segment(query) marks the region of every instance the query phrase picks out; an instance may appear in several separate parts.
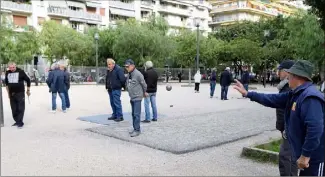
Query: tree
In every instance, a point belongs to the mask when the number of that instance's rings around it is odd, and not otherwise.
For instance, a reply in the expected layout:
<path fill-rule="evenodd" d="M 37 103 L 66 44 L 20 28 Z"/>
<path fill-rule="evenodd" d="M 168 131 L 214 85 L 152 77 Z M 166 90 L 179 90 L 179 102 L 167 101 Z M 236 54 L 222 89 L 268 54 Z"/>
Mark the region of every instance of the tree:
<path fill-rule="evenodd" d="M 217 39 L 213 37 L 206 38 L 208 39 L 204 41 L 204 49 L 202 53 L 201 51 L 201 58 L 205 59 L 203 61 L 205 65 L 206 66 L 210 68 L 216 67 L 221 57 L 220 55 L 224 48 L 222 47 L 227 44 L 225 42 L 221 40 L 217 40 Z"/>
<path fill-rule="evenodd" d="M 37 33 L 32 31 L 33 32 L 25 32 L 15 33 L 14 38 L 14 44 L 13 53 L 15 53 L 14 58 L 12 58 L 12 61 L 14 61 L 19 64 L 23 64 L 23 63 L 32 61 L 34 56 L 40 53 L 40 49 L 38 37 Z"/>

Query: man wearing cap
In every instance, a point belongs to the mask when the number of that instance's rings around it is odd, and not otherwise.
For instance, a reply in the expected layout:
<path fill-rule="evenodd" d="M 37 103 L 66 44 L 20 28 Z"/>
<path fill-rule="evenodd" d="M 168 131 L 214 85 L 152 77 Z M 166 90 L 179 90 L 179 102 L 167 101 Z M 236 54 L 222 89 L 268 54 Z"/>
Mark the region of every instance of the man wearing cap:
<path fill-rule="evenodd" d="M 282 135 L 283 140 L 280 146 L 279 159 L 279 171 L 281 176 L 297 176 L 297 171 L 298 171 L 297 167 L 296 162 L 292 160 L 292 153 L 290 147 L 285 131 L 285 110 L 283 109 L 277 108 L 276 111 L 276 129 L 280 131 Z M 288 74 L 285 70 L 285 69 L 289 69 L 293 66 L 294 62 L 295 61 L 289 60 L 285 60 L 279 65 L 278 70 L 278 75 L 281 81 L 278 85 L 277 87 L 279 91 L 279 93 L 283 93 L 291 91 L 290 87 L 289 86 Z"/>
<path fill-rule="evenodd" d="M 134 131 L 130 132 L 130 136 L 133 137 L 139 136 L 141 132 L 140 128 L 141 108 L 141 104 L 143 97 L 149 97 L 148 93 L 146 93 L 147 87 L 144 77 L 141 73 L 141 72 L 136 69 L 134 61 L 130 59 L 127 59 L 125 63 L 125 67 L 129 74 L 129 75 L 127 79 L 127 85 L 129 95 L 131 100 L 130 100 L 132 111 L 133 127 Z"/>
<path fill-rule="evenodd" d="M 323 109 L 325 102 L 323 94 L 313 85 L 311 77 L 313 72 L 313 65 L 309 62 L 305 60 L 299 60 L 289 69 L 285 69 L 284 71 L 288 72 L 289 87 L 293 90 L 292 91 L 278 94 L 267 94 L 252 92 L 247 92 L 241 83 L 236 80 L 236 85 L 234 88 L 240 92 L 243 96 L 247 97 L 256 102 L 268 107 L 284 109 L 285 111 L 285 128 L 286 136 L 289 142 L 293 155 L 293 160 L 297 162 L 297 165 L 300 172 L 299 176 L 323 176 L 324 166 L 324 118 L 324 113 Z"/>

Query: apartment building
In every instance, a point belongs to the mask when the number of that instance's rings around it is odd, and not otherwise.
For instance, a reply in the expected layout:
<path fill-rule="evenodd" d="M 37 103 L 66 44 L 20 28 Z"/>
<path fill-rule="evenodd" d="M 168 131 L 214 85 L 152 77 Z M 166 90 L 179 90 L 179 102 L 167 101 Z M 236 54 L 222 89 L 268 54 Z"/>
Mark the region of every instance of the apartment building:
<path fill-rule="evenodd" d="M 20 0 L 16 1 L 1 1 L 1 12 L 5 15 L 6 19 L 5 20 L 17 31 L 27 31 L 33 28 L 37 30 L 41 30 L 42 23 L 47 20 L 54 20 L 58 23 L 69 25 L 76 30 L 82 32 L 86 31 L 87 28 L 95 26 L 101 28 L 115 25 L 117 20 L 132 18 L 143 21 L 147 20 L 151 15 L 164 17 L 171 27 L 170 31 L 173 32 L 183 28 L 190 29 L 196 29 L 195 21 L 199 21 L 201 31 L 206 34 L 210 31 L 208 21 L 210 21 L 209 10 L 211 9 L 211 5 L 204 0 L 187 1 L 183 0 L 112 0 L 108 1 L 92 0 L 65 0 L 58 1 L 32 0 Z"/>
<path fill-rule="evenodd" d="M 214 30 L 215 30 L 222 26 L 232 24 L 238 21 L 248 20 L 249 21 L 257 21 L 262 18 L 276 16 L 280 15 L 287 16 L 292 14 L 296 12 L 299 8 L 306 9 L 307 7 L 303 5 L 303 1 L 296 1 L 290 2 L 282 0 L 223 0 L 209 0 L 212 6 L 212 10 L 210 12 L 210 16 L 212 17 L 212 21 L 208 25 Z"/>

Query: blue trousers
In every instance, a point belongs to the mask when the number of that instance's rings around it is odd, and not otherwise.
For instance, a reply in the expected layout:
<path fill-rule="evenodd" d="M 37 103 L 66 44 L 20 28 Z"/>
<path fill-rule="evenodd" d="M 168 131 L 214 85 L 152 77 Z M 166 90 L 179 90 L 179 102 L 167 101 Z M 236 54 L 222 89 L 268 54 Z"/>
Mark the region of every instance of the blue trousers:
<path fill-rule="evenodd" d="M 149 97 L 146 97 L 144 101 L 145 111 L 145 118 L 146 120 L 150 120 L 150 102 L 151 104 L 152 111 L 153 117 L 153 119 L 157 119 L 157 113 L 156 98 L 156 93 L 148 93 L 149 95 Z"/>
<path fill-rule="evenodd" d="M 61 99 L 62 105 L 62 109 L 63 111 L 66 110 L 66 104 L 65 97 L 64 93 L 52 93 L 52 110 L 56 110 L 57 108 L 56 102 L 57 94 L 59 94 L 59 96 Z"/>
<path fill-rule="evenodd" d="M 139 131 L 139 132 L 141 131 L 140 126 L 141 110 L 141 104 L 142 100 L 131 100 L 130 103 L 131 103 L 132 113 L 133 127 L 135 131 Z"/>
<path fill-rule="evenodd" d="M 215 81 L 211 81 L 210 84 L 210 96 L 214 96 L 215 89 L 216 85 L 216 82 Z"/>
<path fill-rule="evenodd" d="M 66 108 L 70 108 L 70 102 L 68 90 L 65 92 L 64 93 L 66 104 Z"/>
<path fill-rule="evenodd" d="M 121 90 L 111 90 L 113 91 L 108 91 L 109 96 L 110 98 L 110 102 L 113 114 L 112 113 L 112 117 L 117 118 L 121 118 L 123 117 L 121 101 L 120 96 L 121 98 Z"/>

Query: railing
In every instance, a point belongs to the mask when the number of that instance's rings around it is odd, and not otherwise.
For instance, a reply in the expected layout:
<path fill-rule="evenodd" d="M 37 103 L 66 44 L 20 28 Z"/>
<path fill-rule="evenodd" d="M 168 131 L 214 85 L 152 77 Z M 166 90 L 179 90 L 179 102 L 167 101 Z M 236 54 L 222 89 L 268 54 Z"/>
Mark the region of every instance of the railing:
<path fill-rule="evenodd" d="M 191 14 L 190 10 L 178 8 L 168 6 L 164 6 L 160 5 L 160 10 L 162 10 L 166 12 L 177 14 L 185 15 L 187 16 L 191 16 Z"/>
<path fill-rule="evenodd" d="M 107 1 L 109 2 L 109 6 L 112 7 L 120 8 L 125 9 L 133 10 L 135 9 L 134 2 L 130 3 L 126 3 L 119 1 L 113 0 L 109 0 L 111 1 Z"/>
<path fill-rule="evenodd" d="M 67 17 L 76 18 L 80 18 L 88 20 L 102 21 L 102 17 L 100 15 L 86 12 L 84 11 L 76 11 L 68 9 L 56 7 L 48 7 L 48 14 L 51 15 L 55 15 Z"/>
<path fill-rule="evenodd" d="M 155 5 L 150 1 L 142 0 L 141 2 L 141 6 L 142 5 L 153 7 Z"/>
<path fill-rule="evenodd" d="M 30 4 L 18 3 L 13 2 L 9 1 L 1 1 L 1 8 L 4 9 L 5 9 L 13 11 L 25 12 L 32 13 L 32 6 Z"/>

